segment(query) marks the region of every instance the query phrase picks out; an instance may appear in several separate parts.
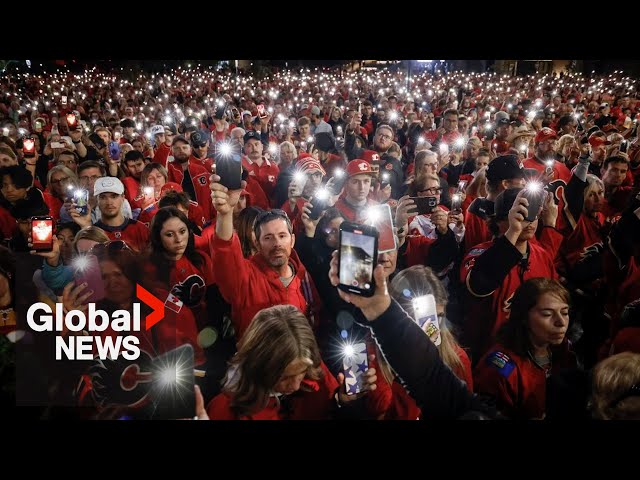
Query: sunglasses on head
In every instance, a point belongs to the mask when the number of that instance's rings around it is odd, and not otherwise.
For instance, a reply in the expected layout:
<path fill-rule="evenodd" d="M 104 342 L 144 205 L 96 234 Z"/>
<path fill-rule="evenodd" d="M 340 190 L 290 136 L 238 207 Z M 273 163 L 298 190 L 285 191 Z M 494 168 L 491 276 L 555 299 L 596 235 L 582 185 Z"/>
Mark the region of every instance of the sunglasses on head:
<path fill-rule="evenodd" d="M 121 240 L 114 240 L 110 241 L 96 244 L 90 249 L 88 253 L 96 256 L 100 256 L 106 254 L 111 254 L 116 252 L 125 251 L 131 251 L 130 247 L 129 247 L 125 241 Z"/>

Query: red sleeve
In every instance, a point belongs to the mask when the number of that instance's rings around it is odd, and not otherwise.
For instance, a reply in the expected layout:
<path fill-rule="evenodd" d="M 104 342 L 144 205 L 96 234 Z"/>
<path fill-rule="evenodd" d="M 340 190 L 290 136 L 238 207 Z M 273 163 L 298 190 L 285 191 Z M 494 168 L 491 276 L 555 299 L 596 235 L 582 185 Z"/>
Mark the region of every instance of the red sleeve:
<path fill-rule="evenodd" d="M 392 392 L 391 384 L 388 383 L 379 367 L 378 357 L 374 361 L 370 363 L 370 368 L 375 368 L 377 377 L 376 388 L 375 390 L 369 392 L 365 397 L 365 402 L 367 413 L 374 419 L 383 419 L 392 402 L 393 393 Z"/>
<path fill-rule="evenodd" d="M 153 160 L 154 162 L 162 164 L 166 169 L 167 163 L 167 159 L 171 152 L 171 148 L 164 143 L 159 145 L 154 155 Z"/>
<path fill-rule="evenodd" d="M 474 389 L 473 384 L 472 369 L 471 362 L 466 352 L 458 345 L 456 345 L 456 352 L 459 358 L 462 363 L 462 369 L 457 368 L 454 373 L 462 380 L 466 383 L 468 391 L 473 393 Z"/>
<path fill-rule="evenodd" d="M 540 233 L 540 237 L 537 239 L 539 243 L 547 252 L 552 259 L 556 257 L 557 254 L 564 239 L 564 236 L 556 229 L 552 227 L 548 227 L 544 226 Z"/>
<path fill-rule="evenodd" d="M 407 242 L 407 247 L 405 251 L 407 266 L 420 265 L 424 265 L 431 246 L 436 241 L 421 235 L 416 236 L 407 236 L 406 240 Z"/>
<path fill-rule="evenodd" d="M 511 416 L 516 407 L 516 403 L 518 395 L 518 373 L 516 368 L 508 377 L 503 376 L 495 366 L 487 363 L 487 355 L 480 360 L 473 373 L 475 393 L 489 395 L 495 398 L 497 407 L 504 415 Z"/>
<path fill-rule="evenodd" d="M 207 406 L 207 414 L 211 420 L 236 420 L 239 419 L 235 416 L 230 407 L 230 399 L 225 393 L 220 393 L 211 400 Z"/>
<path fill-rule="evenodd" d="M 265 210 L 270 210 L 271 208 L 270 203 L 265 194 L 262 188 L 255 178 L 255 177 L 250 176 L 246 179 L 247 183 L 246 189 L 252 196 L 252 205 L 259 207 Z"/>

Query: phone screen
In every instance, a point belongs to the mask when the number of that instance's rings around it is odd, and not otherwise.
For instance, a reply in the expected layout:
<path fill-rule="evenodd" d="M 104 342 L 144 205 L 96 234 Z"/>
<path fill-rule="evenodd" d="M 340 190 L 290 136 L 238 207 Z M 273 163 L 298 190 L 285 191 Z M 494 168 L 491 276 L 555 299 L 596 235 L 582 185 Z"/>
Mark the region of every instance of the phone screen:
<path fill-rule="evenodd" d="M 260 118 L 264 118 L 267 116 L 265 108 L 263 104 L 258 104 L 257 107 L 258 113 Z"/>
<path fill-rule="evenodd" d="M 343 222 L 340 232 L 340 245 L 339 272 L 340 288 L 349 292 L 369 296 L 373 295 L 374 289 L 373 272 L 377 259 L 377 240 L 376 236 L 365 233 L 365 229 L 361 229 L 356 226 L 348 230 Z"/>
<path fill-rule="evenodd" d="M 24 157 L 29 158 L 34 157 L 35 155 L 35 141 L 31 138 L 24 138 L 23 141 L 23 153 Z"/>
<path fill-rule="evenodd" d="M 62 95 L 61 100 L 62 105 L 66 105 L 67 103 L 67 96 L 63 96 Z"/>
<path fill-rule="evenodd" d="M 368 362 L 366 345 L 363 341 L 352 345 L 348 345 L 343 353 L 343 373 L 345 377 L 345 390 L 348 395 L 354 395 L 363 391 L 363 377 L 368 367 Z"/>
<path fill-rule="evenodd" d="M 37 251 L 43 251 L 52 250 L 53 246 L 53 219 L 49 217 L 33 217 L 31 221 L 31 232 L 33 249 Z"/>
<path fill-rule="evenodd" d="M 369 207 L 367 211 L 368 217 L 365 223 L 372 226 L 377 229 L 379 233 L 378 240 L 378 247 L 379 253 L 382 253 L 396 250 L 397 246 L 396 239 L 393 228 L 393 219 L 390 206 L 387 204 Z"/>
<path fill-rule="evenodd" d="M 74 203 L 76 204 L 76 208 L 81 215 L 86 215 L 88 211 L 89 195 L 88 190 L 84 189 L 75 189 L 73 196 Z"/>

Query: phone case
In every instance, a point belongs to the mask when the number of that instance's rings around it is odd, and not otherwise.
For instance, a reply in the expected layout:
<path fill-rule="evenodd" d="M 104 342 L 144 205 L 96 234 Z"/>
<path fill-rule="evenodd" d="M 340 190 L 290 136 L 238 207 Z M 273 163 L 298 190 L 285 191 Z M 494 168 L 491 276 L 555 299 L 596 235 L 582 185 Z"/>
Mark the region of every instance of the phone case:
<path fill-rule="evenodd" d="M 53 226 L 53 219 L 50 217 L 32 217 L 31 224 L 31 233 L 33 249 L 37 251 L 51 251 L 53 247 L 53 235 L 54 231 Z"/>
<path fill-rule="evenodd" d="M 220 178 L 220 184 L 221 184 L 231 190 L 237 190 L 241 188 L 242 172 L 242 164 L 240 154 L 233 154 L 229 156 L 218 156 L 216 163 L 216 173 Z"/>
<path fill-rule="evenodd" d="M 93 290 L 93 293 L 86 302 L 90 303 L 94 303 L 105 298 L 105 288 L 99 263 L 97 257 L 94 255 L 87 255 L 79 258 L 82 260 L 76 263 L 75 272 L 75 276 L 76 284 L 87 283 L 87 290 Z"/>
<path fill-rule="evenodd" d="M 414 318 L 416 322 L 422 329 L 432 340 L 436 346 L 439 346 L 441 342 L 440 328 L 437 314 L 437 310 L 434 296 L 430 294 L 419 297 L 413 299 Z"/>
<path fill-rule="evenodd" d="M 151 419 L 192 419 L 195 415 L 195 390 L 194 367 L 194 348 L 189 344 L 184 344 L 153 359 L 151 367 L 152 377 L 152 386 L 150 390 L 150 397 L 153 405 Z"/>
<path fill-rule="evenodd" d="M 328 200 L 316 197 L 312 197 L 309 202 L 312 204 L 312 208 L 310 209 L 310 213 L 309 218 L 313 220 L 319 219 L 322 214 L 327 208 L 327 201 Z"/>
<path fill-rule="evenodd" d="M 529 192 L 525 191 L 524 196 L 528 199 L 529 205 L 527 208 L 528 213 L 525 220 L 532 222 L 537 218 L 540 207 L 546 195 L 546 190 L 542 190 L 538 192 Z"/>
<path fill-rule="evenodd" d="M 366 222 L 378 230 L 378 253 L 383 253 L 396 250 L 397 248 L 396 237 L 393 228 L 393 219 L 390 206 L 387 204 L 386 204 L 368 208 L 376 209 L 379 213 L 377 216 L 377 221 L 373 222 Z"/>
<path fill-rule="evenodd" d="M 417 210 L 413 210 L 408 213 L 417 213 L 421 215 L 424 214 L 429 214 L 433 212 L 437 205 L 437 198 L 433 196 L 429 196 L 425 197 L 410 197 L 414 202 L 416 204 Z"/>
<path fill-rule="evenodd" d="M 87 189 L 79 189 L 74 192 L 73 199 L 76 205 L 76 208 L 81 215 L 86 215 L 88 211 L 89 194 Z"/>
<path fill-rule="evenodd" d="M 353 354 L 349 355 L 344 355 L 343 360 L 343 373 L 345 377 L 345 390 L 348 395 L 354 395 L 363 391 L 363 377 L 368 367 L 368 362 L 366 344 L 363 342 L 352 345 L 353 350 Z"/>
<path fill-rule="evenodd" d="M 367 225 L 360 225 L 344 221 L 340 228 L 339 263 L 339 283 L 338 288 L 344 291 L 367 297 L 373 296 L 375 289 L 375 284 L 373 272 L 377 262 L 378 252 L 378 233 L 376 229 Z"/>

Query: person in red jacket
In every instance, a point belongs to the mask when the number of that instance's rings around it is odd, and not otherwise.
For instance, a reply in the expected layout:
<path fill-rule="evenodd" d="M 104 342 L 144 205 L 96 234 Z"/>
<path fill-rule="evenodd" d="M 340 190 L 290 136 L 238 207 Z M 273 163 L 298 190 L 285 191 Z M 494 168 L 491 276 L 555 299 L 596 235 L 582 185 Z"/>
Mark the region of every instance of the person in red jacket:
<path fill-rule="evenodd" d="M 343 196 L 336 202 L 335 206 L 342 214 L 345 219 L 352 222 L 361 223 L 364 221 L 367 207 L 373 205 L 377 205 L 377 202 L 369 198 L 369 194 L 371 189 L 372 178 L 377 176 L 371 167 L 370 163 L 363 160 L 352 160 L 347 164 L 346 173 L 348 178 L 345 185 Z"/>
<path fill-rule="evenodd" d="M 136 150 L 132 150 L 125 154 L 123 163 L 128 175 L 121 180 L 125 187 L 125 197 L 129 202 L 132 209 L 138 209 L 143 208 L 143 195 L 141 195 L 141 176 L 146 164 L 142 153 Z"/>
<path fill-rule="evenodd" d="M 192 158 L 194 162 L 199 163 L 209 172 L 212 170 L 211 168 L 214 162 L 212 158 L 208 158 L 208 152 L 210 144 L 210 131 L 202 129 L 191 134 L 189 139 L 192 147 Z"/>
<path fill-rule="evenodd" d="M 627 158 L 622 156 L 611 156 L 604 160 L 601 170 L 601 176 L 605 189 L 605 197 L 606 203 L 603 212 L 608 222 L 615 222 L 620 216 L 622 212 L 629 204 L 633 195 L 633 187 L 627 186 L 622 186 L 629 169 L 629 162 Z"/>
<path fill-rule="evenodd" d="M 258 312 L 238 347 L 238 352 L 232 359 L 224 380 L 223 391 L 207 405 L 208 417 L 213 420 L 324 420 L 348 413 L 350 404 L 375 388 L 377 378 L 375 368 L 368 368 L 363 375 L 363 392 L 348 396 L 344 388 L 344 375 L 340 373 L 337 381 L 322 361 L 316 340 L 305 316 L 291 305 L 279 305 L 264 309 Z"/>
<path fill-rule="evenodd" d="M 208 185 L 210 173 L 206 168 L 192 160 L 191 151 L 191 146 L 186 138 L 182 136 L 176 136 L 172 142 L 172 150 L 175 161 L 167 163 L 168 181 L 178 183 L 192 200 L 196 201 L 201 208 L 207 221 L 211 220 L 214 217 Z"/>
<path fill-rule="evenodd" d="M 223 298 L 232 306 L 232 320 L 237 339 L 240 340 L 258 311 L 274 304 L 286 304 L 293 305 L 306 314 L 315 330 L 319 325 L 321 302 L 312 280 L 293 249 L 295 238 L 292 225 L 286 213 L 280 210 L 267 211 L 257 217 L 254 226 L 258 253 L 248 259 L 244 258 L 239 239 L 233 228 L 233 211 L 243 190 L 230 190 L 218 183 L 221 178 L 214 174 L 210 185 L 212 198 L 218 214 L 216 219 L 215 236 L 210 239 L 210 250 L 218 268 L 217 282 Z"/>
<path fill-rule="evenodd" d="M 495 345 L 484 355 L 474 370 L 474 382 L 476 393 L 495 396 L 497 408 L 506 416 L 513 419 L 543 419 L 545 415 L 547 378 L 552 374 L 565 369 L 576 368 L 576 358 L 570 350 L 566 335 L 569 324 L 570 295 L 558 281 L 547 278 L 533 278 L 523 283 L 516 291 L 513 297 L 509 320 L 500 331 Z"/>
<path fill-rule="evenodd" d="M 259 132 L 253 131 L 248 131 L 244 137 L 244 152 L 246 156 L 246 162 L 242 162 L 248 166 L 249 174 L 257 180 L 267 197 L 271 198 L 276 184 L 279 173 L 279 168 L 275 163 L 263 157 L 263 152 L 264 146 Z"/>
<path fill-rule="evenodd" d="M 531 222 L 526 220 L 529 202 L 524 194 L 532 195 L 522 189 L 508 189 L 497 196 L 494 208 L 494 216 L 491 221 L 490 228 L 495 235 L 494 240 L 475 246 L 465 257 L 461 266 L 461 281 L 465 283 L 468 291 L 468 301 L 463 339 L 463 343 L 471 348 L 476 362 L 481 354 L 485 353 L 495 335 L 506 320 L 515 290 L 527 279 L 538 277 L 558 278 L 552 257 L 543 246 L 533 240 L 538 224 L 538 216 Z M 545 225 L 555 225 L 555 217 L 545 219 Z"/>
<path fill-rule="evenodd" d="M 431 269 L 420 265 L 416 265 L 400 272 L 394 277 L 389 286 L 389 293 L 412 317 L 435 344 L 443 361 L 466 385 L 469 392 L 473 392 L 473 385 L 471 363 L 467 354 L 458 344 L 454 336 L 448 327 L 445 312 L 447 301 L 447 292 Z M 366 396 L 366 401 L 369 411 L 378 417 L 381 413 L 388 420 L 415 420 L 421 416 L 421 411 L 399 380 L 395 379 L 382 355 L 376 355 L 379 375 L 376 389 Z M 425 305 L 429 305 L 435 311 L 423 311 Z M 431 315 L 430 320 L 426 322 L 424 315 Z M 431 295 L 433 302 L 427 300 L 427 295 Z"/>
<path fill-rule="evenodd" d="M 166 167 L 168 160 L 168 158 L 171 154 L 171 146 L 173 138 L 176 134 L 175 127 L 168 127 L 160 125 L 154 125 L 151 129 L 151 134 L 154 139 L 156 148 L 153 158 L 153 162 L 158 163 Z"/>
<path fill-rule="evenodd" d="M 544 127 L 536 135 L 534 140 L 535 146 L 535 154 L 523 162 L 524 168 L 531 168 L 535 169 L 546 176 L 549 181 L 556 179 L 563 180 L 565 184 L 569 182 L 571 174 L 568 168 L 562 163 L 555 160 L 554 142 L 557 138 L 556 132 L 548 127 Z"/>

